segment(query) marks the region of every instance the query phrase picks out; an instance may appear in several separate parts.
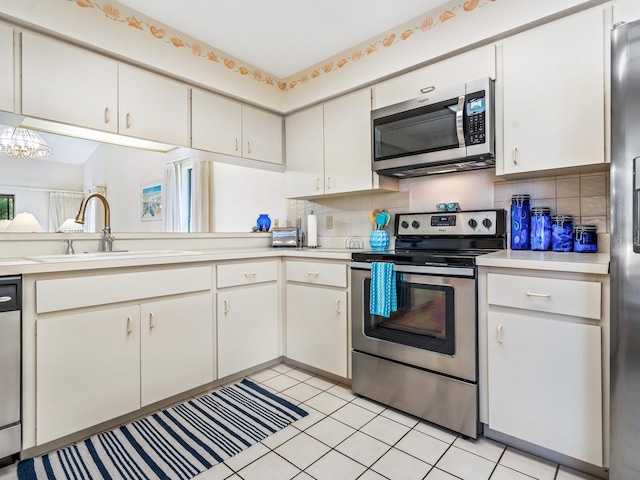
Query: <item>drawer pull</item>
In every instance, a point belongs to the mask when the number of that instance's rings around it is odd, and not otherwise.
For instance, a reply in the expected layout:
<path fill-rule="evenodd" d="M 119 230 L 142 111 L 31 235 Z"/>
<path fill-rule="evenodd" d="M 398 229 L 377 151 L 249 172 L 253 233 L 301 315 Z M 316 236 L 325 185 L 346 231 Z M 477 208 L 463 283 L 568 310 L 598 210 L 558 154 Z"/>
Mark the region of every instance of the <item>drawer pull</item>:
<path fill-rule="evenodd" d="M 502 332 L 503 326 L 501 323 L 497 328 L 497 341 L 500 345 L 501 344 L 503 343 L 502 336 Z"/>
<path fill-rule="evenodd" d="M 247 272 L 244 274 L 246 279 L 255 279 L 256 275 L 256 272 Z"/>
<path fill-rule="evenodd" d="M 223 302 L 224 304 L 224 312 L 225 314 L 229 313 L 230 309 L 230 305 L 228 300 L 225 299 Z"/>
<path fill-rule="evenodd" d="M 435 90 L 435 86 L 429 86 L 427 87 L 421 88 L 420 91 L 423 94 L 429 93 Z"/>
<path fill-rule="evenodd" d="M 127 318 L 127 333 L 130 334 L 133 332 L 133 320 L 131 316 L 130 316 L 128 317 Z"/>
<path fill-rule="evenodd" d="M 526 295 L 532 297 L 544 298 L 548 298 L 552 295 L 549 293 L 537 293 L 528 291 L 527 290 Z"/>
<path fill-rule="evenodd" d="M 12 300 L 12 297 L 8 296 L 0 296 L 0 303 L 4 303 L 8 302 Z"/>
<path fill-rule="evenodd" d="M 319 272 L 313 272 L 309 271 L 308 273 L 307 271 L 307 275 L 310 277 L 318 278 L 317 277 L 319 276 Z"/>
<path fill-rule="evenodd" d="M 155 319 L 155 315 L 152 311 L 149 315 L 149 323 L 150 329 L 151 329 L 155 328 L 156 324 Z"/>
<path fill-rule="evenodd" d="M 337 300 L 336 301 L 336 311 L 337 313 L 341 313 L 341 300 L 339 299 Z"/>

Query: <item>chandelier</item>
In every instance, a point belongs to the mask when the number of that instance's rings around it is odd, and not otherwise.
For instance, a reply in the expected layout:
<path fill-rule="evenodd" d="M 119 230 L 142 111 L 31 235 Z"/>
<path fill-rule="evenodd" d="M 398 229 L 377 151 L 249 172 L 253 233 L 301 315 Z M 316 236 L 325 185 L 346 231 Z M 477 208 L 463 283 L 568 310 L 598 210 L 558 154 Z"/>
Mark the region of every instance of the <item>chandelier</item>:
<path fill-rule="evenodd" d="M 28 129 L 16 127 L 5 127 L 0 130 L 0 153 L 13 157 L 32 158 L 47 156 L 52 154 L 52 149 L 40 135 L 34 131 Z"/>

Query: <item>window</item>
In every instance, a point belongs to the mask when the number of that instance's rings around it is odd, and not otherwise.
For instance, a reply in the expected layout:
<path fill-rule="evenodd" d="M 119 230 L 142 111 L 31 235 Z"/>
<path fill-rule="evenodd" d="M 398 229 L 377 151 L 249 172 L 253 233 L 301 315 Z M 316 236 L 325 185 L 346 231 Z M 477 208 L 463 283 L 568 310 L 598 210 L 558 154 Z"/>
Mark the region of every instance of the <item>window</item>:
<path fill-rule="evenodd" d="M 0 194 L 0 220 L 13 220 L 14 216 L 14 195 L 4 194 Z"/>

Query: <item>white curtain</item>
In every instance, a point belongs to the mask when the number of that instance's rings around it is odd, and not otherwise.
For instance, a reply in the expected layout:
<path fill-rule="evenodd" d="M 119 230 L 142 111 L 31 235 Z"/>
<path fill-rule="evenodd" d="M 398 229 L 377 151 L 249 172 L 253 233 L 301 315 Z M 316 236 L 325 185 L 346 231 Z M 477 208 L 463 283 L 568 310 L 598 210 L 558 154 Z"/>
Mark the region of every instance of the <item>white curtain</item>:
<path fill-rule="evenodd" d="M 104 208 L 102 202 L 97 199 L 92 199 L 87 206 L 85 214 L 85 224 L 84 232 L 101 232 L 104 226 Z M 84 192 L 87 195 L 94 192 L 102 195 L 107 199 L 107 186 L 97 185 L 86 188 Z"/>
<path fill-rule="evenodd" d="M 198 159 L 194 159 L 193 164 L 191 188 L 191 232 L 209 232 L 213 231 L 213 167 L 212 162 Z"/>
<path fill-rule="evenodd" d="M 165 169 L 162 189 L 163 193 L 163 219 L 165 232 L 178 232 L 183 231 L 182 226 L 182 214 L 183 210 L 182 205 L 183 200 L 182 191 L 182 166 L 181 162 L 174 162 L 165 164 Z"/>
<path fill-rule="evenodd" d="M 74 218 L 77 214 L 83 198 L 83 193 L 63 192 L 54 191 L 49 193 L 49 232 L 57 232 L 64 221 L 69 218 Z"/>

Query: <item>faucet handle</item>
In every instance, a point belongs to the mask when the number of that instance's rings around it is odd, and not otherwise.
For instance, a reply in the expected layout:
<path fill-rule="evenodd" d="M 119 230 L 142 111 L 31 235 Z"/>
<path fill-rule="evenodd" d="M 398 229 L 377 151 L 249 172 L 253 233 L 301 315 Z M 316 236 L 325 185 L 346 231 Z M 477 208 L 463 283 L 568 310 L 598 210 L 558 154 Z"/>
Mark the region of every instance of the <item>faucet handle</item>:
<path fill-rule="evenodd" d="M 67 246 L 66 249 L 65 254 L 70 255 L 76 253 L 74 252 L 73 243 L 73 239 L 63 239 L 62 242 L 66 242 Z"/>

